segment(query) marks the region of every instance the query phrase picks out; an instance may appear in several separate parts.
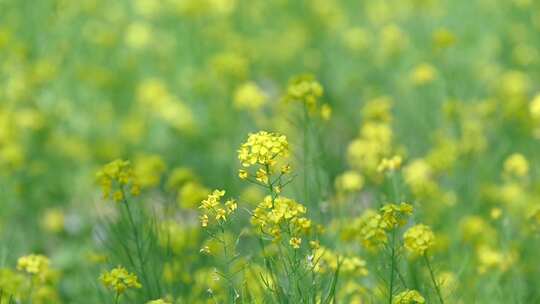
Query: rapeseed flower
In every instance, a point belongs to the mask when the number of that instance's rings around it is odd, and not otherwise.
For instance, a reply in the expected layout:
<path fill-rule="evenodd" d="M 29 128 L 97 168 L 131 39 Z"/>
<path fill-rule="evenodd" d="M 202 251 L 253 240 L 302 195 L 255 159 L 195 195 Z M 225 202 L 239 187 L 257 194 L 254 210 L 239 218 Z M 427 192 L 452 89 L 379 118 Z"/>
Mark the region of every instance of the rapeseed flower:
<path fill-rule="evenodd" d="M 420 256 L 426 254 L 426 252 L 434 246 L 435 242 L 435 236 L 430 227 L 423 224 L 419 224 L 410 228 L 405 232 L 403 236 L 404 240 L 404 246 L 411 254 Z"/>
<path fill-rule="evenodd" d="M 134 196 L 140 195 L 140 187 L 135 177 L 133 169 L 130 162 L 126 160 L 118 159 L 107 164 L 96 174 L 98 181 L 101 186 L 104 198 L 112 199 L 116 202 L 123 202 L 126 198 L 125 196 L 128 191 Z"/>
<path fill-rule="evenodd" d="M 142 285 L 140 284 L 136 275 L 132 273 L 129 273 L 126 269 L 121 266 L 119 266 L 107 272 L 104 272 L 99 278 L 102 284 L 107 288 L 114 291 L 117 295 L 121 295 L 127 290 L 131 288 L 136 289 L 142 288 Z"/>
<path fill-rule="evenodd" d="M 421 303 L 419 304 L 425 303 L 425 299 L 418 291 L 414 290 L 407 290 L 400 293 L 395 296 L 392 303 L 395 304 L 410 304 Z"/>
<path fill-rule="evenodd" d="M 285 101 L 290 101 L 303 103 L 309 110 L 313 110 L 317 107 L 319 98 L 324 94 L 324 90 L 321 84 L 317 81 L 313 75 L 307 75 L 303 75 L 297 76 L 290 80 L 287 89 L 286 94 L 284 98 Z"/>
<path fill-rule="evenodd" d="M 17 270 L 22 271 L 31 275 L 44 275 L 49 269 L 50 260 L 44 255 L 31 254 L 29 255 L 20 257 L 17 262 Z"/>

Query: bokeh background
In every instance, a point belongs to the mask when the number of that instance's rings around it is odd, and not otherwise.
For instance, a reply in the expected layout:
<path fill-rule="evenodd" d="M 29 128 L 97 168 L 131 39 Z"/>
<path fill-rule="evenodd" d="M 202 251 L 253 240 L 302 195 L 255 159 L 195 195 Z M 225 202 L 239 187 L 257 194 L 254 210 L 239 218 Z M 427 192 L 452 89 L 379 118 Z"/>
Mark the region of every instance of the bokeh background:
<path fill-rule="evenodd" d="M 104 292 L 97 279 L 108 255 L 103 243 L 103 218 L 114 217 L 115 205 L 101 199 L 94 173 L 104 164 L 119 157 L 131 160 L 143 188 L 142 204 L 159 209 L 161 205 L 176 207 L 169 229 L 175 229 L 177 252 L 183 262 L 173 267 L 174 294 L 185 299 L 199 299 L 206 289 L 204 275 L 193 275 L 211 264 L 197 257 L 204 238 L 190 213 L 212 188 L 222 188 L 247 202 L 262 195 L 237 178 L 237 150 L 249 132 L 264 130 L 278 131 L 289 136 L 292 150 L 302 151 L 302 121 L 292 105 L 282 101 L 290 78 L 306 73 L 314 76 L 324 87 L 321 118 L 312 124 L 311 154 L 313 159 L 311 201 L 305 203 L 327 225 L 360 213 L 378 195 L 381 183 L 372 166 L 382 155 L 396 153 L 404 156 L 403 180 L 418 211 L 417 218 L 433 227 L 439 240 L 438 267 L 456 279 L 451 303 L 538 303 L 539 299 L 538 239 L 535 232 L 540 204 L 540 185 L 537 180 L 540 128 L 540 68 L 540 2 L 532 0 L 356 0 L 325 1 L 317 0 L 162 0 L 105 1 L 99 0 L 0 0 L 0 288 L 15 290 L 11 273 L 19 256 L 33 252 L 47 254 L 58 272 L 40 303 L 105 303 Z M 332 212 L 343 171 L 361 174 L 364 184 L 354 195 L 349 194 L 341 212 Z M 387 144 L 389 149 L 369 155 L 370 141 Z M 299 185 L 289 191 L 302 197 Z"/>

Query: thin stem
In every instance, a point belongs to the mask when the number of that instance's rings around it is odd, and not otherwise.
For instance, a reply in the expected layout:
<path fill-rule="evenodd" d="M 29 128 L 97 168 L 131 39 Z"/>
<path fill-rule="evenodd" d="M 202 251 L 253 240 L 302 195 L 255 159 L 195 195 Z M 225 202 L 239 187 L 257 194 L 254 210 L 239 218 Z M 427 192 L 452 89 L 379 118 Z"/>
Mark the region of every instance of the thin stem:
<path fill-rule="evenodd" d="M 393 296 L 394 284 L 394 280 L 395 274 L 394 276 L 394 271 L 396 267 L 395 262 L 395 240 L 396 230 L 394 229 L 392 230 L 391 251 L 391 268 L 389 282 L 389 295 L 388 304 L 392 304 Z"/>
<path fill-rule="evenodd" d="M 118 304 L 119 303 L 120 293 L 117 292 L 115 296 L 115 304 Z"/>
<path fill-rule="evenodd" d="M 444 304 L 444 301 L 439 287 L 435 278 L 434 272 L 431 266 L 427 253 L 424 253 L 423 257 L 429 270 L 431 279 L 438 296 L 439 300 L 441 304 Z"/>
<path fill-rule="evenodd" d="M 303 164 L 304 174 L 303 179 L 304 195 L 304 199 L 306 203 L 309 203 L 308 176 L 308 167 L 309 145 L 308 133 L 309 129 L 309 115 L 308 110 L 306 105 L 304 105 L 304 112 L 303 135 Z"/>
<path fill-rule="evenodd" d="M 150 289 L 149 283 L 145 268 L 145 262 L 143 257 L 142 246 L 140 238 L 139 232 L 136 225 L 130 208 L 127 199 L 125 199 L 125 193 L 123 202 L 126 208 L 128 216 L 129 221 L 134 235 L 137 254 L 137 256 L 139 263 L 141 274 L 142 279 L 145 283 L 147 287 L 146 288 Z M 124 192 L 123 188 L 121 192 Z"/>

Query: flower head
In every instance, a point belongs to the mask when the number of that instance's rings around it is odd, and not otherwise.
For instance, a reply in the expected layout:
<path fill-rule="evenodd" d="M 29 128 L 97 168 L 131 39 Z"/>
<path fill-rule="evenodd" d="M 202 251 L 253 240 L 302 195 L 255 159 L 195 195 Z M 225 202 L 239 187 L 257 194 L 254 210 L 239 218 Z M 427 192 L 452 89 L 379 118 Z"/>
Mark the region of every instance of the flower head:
<path fill-rule="evenodd" d="M 425 255 L 426 251 L 433 247 L 435 240 L 434 234 L 429 226 L 422 224 L 418 224 L 408 229 L 404 234 L 405 248 L 410 252 L 417 255 Z"/>
<path fill-rule="evenodd" d="M 257 110 L 261 108 L 265 104 L 267 100 L 267 96 L 257 84 L 253 82 L 247 82 L 237 88 L 234 94 L 234 106 L 239 109 L 253 110 Z"/>
<path fill-rule="evenodd" d="M 223 205 L 221 199 L 225 194 L 225 190 L 214 190 L 206 199 L 202 200 L 199 208 L 202 209 L 202 213 L 200 217 L 201 227 L 208 227 L 209 221 L 213 218 L 219 222 L 225 222 L 228 216 L 234 212 L 237 208 L 237 204 L 235 200 L 231 199 L 227 200 Z"/>
<path fill-rule="evenodd" d="M 364 246 L 369 249 L 375 249 L 380 246 L 385 244 L 388 239 L 385 231 L 381 224 L 383 219 L 382 216 L 373 210 L 366 210 L 360 217 L 358 220 L 358 233 Z"/>
<path fill-rule="evenodd" d="M 313 109 L 317 106 L 317 102 L 319 98 L 323 95 L 324 91 L 322 85 L 317 81 L 313 75 L 300 75 L 293 78 L 289 83 L 286 94 L 285 99 L 287 101 L 292 101 L 304 103 L 309 109 Z"/>
<path fill-rule="evenodd" d="M 382 217 L 382 227 L 386 229 L 392 229 L 398 226 L 402 226 L 406 224 L 407 217 L 411 215 L 413 211 L 413 207 L 410 204 L 402 202 L 402 203 L 398 205 L 394 204 L 387 204 L 383 206 L 380 210 Z"/>
<path fill-rule="evenodd" d="M 271 196 L 267 196 L 257 207 L 253 212 L 251 220 L 252 225 L 258 228 L 258 231 L 268 235 L 272 235 L 275 239 L 279 239 L 281 235 L 281 231 L 284 226 L 288 228 L 288 232 L 294 235 L 299 235 L 308 232 L 311 227 L 311 220 L 310 220 L 304 216 L 307 212 L 307 208 L 301 204 L 289 198 L 280 196 L 274 199 L 271 198 Z M 295 240 L 290 242 L 293 247 L 300 244 Z"/>
<path fill-rule="evenodd" d="M 140 187 L 135 178 L 133 169 L 130 162 L 125 160 L 118 159 L 105 165 L 101 170 L 97 172 L 96 176 L 103 192 L 103 197 L 106 198 L 112 199 L 117 202 L 120 202 L 124 200 L 126 195 L 125 191 L 130 191 L 131 195 L 135 196 L 140 193 Z"/>
<path fill-rule="evenodd" d="M 379 165 L 377 169 L 377 171 L 382 172 L 394 171 L 398 170 L 401 166 L 402 162 L 402 160 L 401 156 L 397 155 L 390 158 L 383 158 Z"/>
<path fill-rule="evenodd" d="M 243 143 L 238 151 L 238 157 L 243 167 L 249 167 L 256 164 L 263 165 L 263 166 L 275 164 L 277 157 L 288 157 L 288 145 L 287 138 L 283 135 L 263 131 L 259 131 L 261 132 L 249 134 L 247 141 Z"/>
<path fill-rule="evenodd" d="M 292 237 L 291 239 L 290 237 L 289 244 L 295 249 L 299 249 L 302 242 L 302 239 L 297 237 Z"/>
<path fill-rule="evenodd" d="M 290 172 L 290 166 L 282 162 L 287 159 L 289 155 L 289 150 L 287 138 L 283 135 L 276 133 L 272 133 L 264 131 L 259 131 L 261 132 L 249 134 L 246 142 L 242 144 L 238 152 L 238 157 L 243 168 L 239 170 L 238 176 L 242 179 L 247 179 L 250 175 L 255 177 L 258 182 L 266 185 L 270 181 L 270 177 L 275 173 L 281 173 L 280 177 Z M 253 166 L 256 166 L 255 173 L 250 173 L 247 169 Z"/>
<path fill-rule="evenodd" d="M 408 304 L 421 303 L 419 304 L 425 303 L 425 299 L 424 298 L 418 291 L 414 290 L 407 290 L 398 294 L 394 297 L 393 304 Z"/>
<path fill-rule="evenodd" d="M 109 271 L 104 273 L 100 276 L 100 280 L 105 287 L 112 290 L 117 294 L 121 294 L 125 292 L 128 288 L 141 288 L 142 286 L 139 282 L 137 277 L 134 273 L 129 273 L 124 267 L 119 266 Z"/>
<path fill-rule="evenodd" d="M 42 255 L 31 254 L 29 255 L 20 257 L 17 262 L 17 270 L 23 271 L 29 274 L 34 275 L 43 275 L 49 268 L 50 260 L 46 256 Z"/>
<path fill-rule="evenodd" d="M 527 160 L 523 155 L 518 153 L 514 153 L 507 158 L 504 163 L 504 175 L 510 177 L 523 177 L 527 175 L 529 170 L 529 164 Z"/>

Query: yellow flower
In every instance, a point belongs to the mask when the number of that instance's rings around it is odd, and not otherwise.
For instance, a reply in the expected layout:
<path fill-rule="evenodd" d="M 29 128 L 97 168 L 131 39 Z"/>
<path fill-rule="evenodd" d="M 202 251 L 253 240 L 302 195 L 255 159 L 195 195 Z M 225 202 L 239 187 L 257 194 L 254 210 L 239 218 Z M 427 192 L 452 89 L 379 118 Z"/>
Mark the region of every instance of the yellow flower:
<path fill-rule="evenodd" d="M 47 272 L 49 268 L 50 260 L 46 256 L 42 255 L 31 254 L 29 255 L 20 257 L 17 262 L 17 270 L 25 272 L 32 275 L 42 275 Z"/>
<path fill-rule="evenodd" d="M 387 230 L 392 229 L 398 226 L 402 226 L 406 224 L 407 217 L 411 215 L 413 211 L 412 205 L 403 202 L 399 205 L 393 204 L 387 204 L 383 206 L 380 210 L 382 217 L 381 227 Z"/>
<path fill-rule="evenodd" d="M 432 40 L 434 45 L 440 48 L 447 48 L 453 46 L 456 42 L 456 36 L 450 30 L 443 28 L 437 30 L 433 33 Z"/>
<path fill-rule="evenodd" d="M 264 166 L 271 166 L 276 163 L 276 158 L 281 157 L 288 157 L 288 145 L 287 138 L 283 135 L 275 133 L 271 133 L 264 131 L 260 131 L 260 132 L 248 135 L 247 142 L 243 143 L 238 151 L 238 157 L 243 167 L 249 167 L 256 164 Z"/>
<path fill-rule="evenodd" d="M 214 190 L 207 198 L 202 201 L 199 208 L 202 209 L 202 213 L 200 217 L 201 227 L 208 227 L 210 219 L 209 214 L 217 221 L 227 221 L 227 215 L 232 214 L 237 208 L 237 204 L 234 199 L 230 199 L 222 205 L 221 199 L 225 194 L 225 190 Z M 225 206 L 225 208 L 221 207 Z"/>
<path fill-rule="evenodd" d="M 320 247 L 314 249 L 313 256 L 313 260 L 318 262 L 314 266 L 314 271 L 320 273 L 335 272 L 340 265 L 340 273 L 347 274 L 353 274 L 359 276 L 365 276 L 369 273 L 366 267 L 366 261 L 358 257 L 352 256 L 344 256 L 333 251 L 328 248 Z"/>
<path fill-rule="evenodd" d="M 138 281 L 138 279 L 136 275 L 132 273 L 129 273 L 126 269 L 121 266 L 119 266 L 109 271 L 104 273 L 100 276 L 100 280 L 105 287 L 112 290 L 117 294 L 121 294 L 125 292 L 128 288 L 141 288 L 142 286 Z"/>
<path fill-rule="evenodd" d="M 199 183 L 195 181 L 190 181 L 181 186 L 178 192 L 177 197 L 177 203 L 183 208 L 193 208 L 197 206 L 201 202 L 202 198 L 203 200 L 211 191 Z"/>
<path fill-rule="evenodd" d="M 321 118 L 325 121 L 329 121 L 332 115 L 332 110 L 331 106 L 325 103 L 321 106 L 320 113 Z"/>
<path fill-rule="evenodd" d="M 418 65 L 412 72 L 410 77 L 411 77 L 412 82 L 417 85 L 422 85 L 427 84 L 431 82 L 436 79 L 437 75 L 437 71 L 436 70 L 432 65 L 425 63 Z"/>
<path fill-rule="evenodd" d="M 402 161 L 402 160 L 401 156 L 397 155 L 390 158 L 383 158 L 378 167 L 377 170 L 379 172 L 395 171 L 397 170 L 401 167 Z"/>
<path fill-rule="evenodd" d="M 408 229 L 404 234 L 404 238 L 405 248 L 411 253 L 417 255 L 425 255 L 426 251 L 433 247 L 435 240 L 434 234 L 431 229 L 427 226 L 422 224 L 418 224 Z"/>
<path fill-rule="evenodd" d="M 248 177 L 248 172 L 246 170 L 242 169 L 241 168 L 238 172 L 238 175 L 240 179 L 247 179 Z"/>
<path fill-rule="evenodd" d="M 287 174 L 291 172 L 291 166 L 288 164 L 287 164 L 281 167 L 281 174 Z"/>
<path fill-rule="evenodd" d="M 122 202 L 125 198 L 125 191 L 129 191 L 134 196 L 139 195 L 140 188 L 138 183 L 135 178 L 133 169 L 129 161 L 118 159 L 105 165 L 96 175 L 98 182 L 101 186 L 104 198 L 112 199 L 117 202 Z"/>
<path fill-rule="evenodd" d="M 252 225 L 256 227 L 258 232 L 274 235 L 276 239 L 280 237 L 280 231 L 285 227 L 287 227 L 287 232 L 296 235 L 308 232 L 311 227 L 311 221 L 303 215 L 307 212 L 306 207 L 293 200 L 292 199 L 280 196 L 272 200 L 271 196 L 266 196 L 253 212 L 251 220 Z"/>
<path fill-rule="evenodd" d="M 207 227 L 208 225 L 209 219 L 207 214 L 202 214 L 200 217 L 201 226 L 203 227 Z"/>
<path fill-rule="evenodd" d="M 266 94 L 259 88 L 256 83 L 252 82 L 247 82 L 237 88 L 234 94 L 234 104 L 236 108 L 240 109 L 253 110 L 257 110 L 261 108 L 266 102 L 267 98 Z"/>
<path fill-rule="evenodd" d="M 407 290 L 398 294 L 394 297 L 393 304 L 404 304 L 425 303 L 425 299 L 424 298 L 418 291 L 414 290 Z"/>
<path fill-rule="evenodd" d="M 386 232 L 382 226 L 382 216 L 374 211 L 372 210 L 366 210 L 360 217 L 357 224 L 358 226 L 358 233 L 364 246 L 369 249 L 375 249 L 387 242 L 387 237 Z"/>
<path fill-rule="evenodd" d="M 261 168 L 259 168 L 256 173 L 256 180 L 264 184 L 268 184 L 269 179 L 268 174 L 268 173 L 265 169 Z"/>
<path fill-rule="evenodd" d="M 53 208 L 45 211 L 41 224 L 44 229 L 49 232 L 58 233 L 60 232 L 64 229 L 65 221 L 64 211 L 57 209 Z"/>
<path fill-rule="evenodd" d="M 507 158 L 504 163 L 504 175 L 510 177 L 523 177 L 527 175 L 529 170 L 529 164 L 527 160 L 523 155 L 518 153 L 514 153 Z"/>
<path fill-rule="evenodd" d="M 530 113 L 533 118 L 536 119 L 540 120 L 540 94 L 537 94 L 530 103 L 529 108 Z"/>
<path fill-rule="evenodd" d="M 225 206 L 227 210 L 227 214 L 230 214 L 234 212 L 237 208 L 237 204 L 235 200 L 233 199 L 231 199 L 225 202 Z"/>
<path fill-rule="evenodd" d="M 478 262 L 478 272 L 481 274 L 486 272 L 492 270 L 506 271 L 513 262 L 513 258 L 512 256 L 492 248 L 486 245 L 478 246 L 476 254 Z"/>
<path fill-rule="evenodd" d="M 152 187 L 158 185 L 161 179 L 161 175 L 165 172 L 166 168 L 165 163 L 160 156 L 156 155 L 141 155 L 136 157 L 134 161 L 134 172 L 137 179 L 139 185 L 143 188 Z"/>
<path fill-rule="evenodd" d="M 295 249 L 299 249 L 302 241 L 302 239 L 297 237 L 293 237 L 289 240 L 289 244 Z"/>
<path fill-rule="evenodd" d="M 318 99 L 322 96 L 324 91 L 322 85 L 317 81 L 313 75 L 301 75 L 297 76 L 290 80 L 284 100 L 304 103 L 308 108 L 308 109 L 313 110 L 317 105 Z"/>
<path fill-rule="evenodd" d="M 217 208 L 216 210 L 216 214 L 215 219 L 217 220 L 221 220 L 225 221 L 226 219 L 226 212 L 225 210 L 221 208 Z"/>
<path fill-rule="evenodd" d="M 335 185 L 336 189 L 340 192 L 354 192 L 358 191 L 362 189 L 364 185 L 364 179 L 362 175 L 355 171 L 347 171 L 342 174 L 336 178 Z"/>
<path fill-rule="evenodd" d="M 140 22 L 135 22 L 130 24 L 126 32 L 125 37 L 125 41 L 128 46 L 136 49 L 140 49 L 146 47 L 150 42 L 153 35 L 151 27 L 147 24 Z"/>
<path fill-rule="evenodd" d="M 214 190 L 207 198 L 201 202 L 201 204 L 200 208 L 207 210 L 211 210 L 218 206 L 221 202 L 220 203 L 221 198 L 225 195 L 225 191 L 223 190 Z"/>

